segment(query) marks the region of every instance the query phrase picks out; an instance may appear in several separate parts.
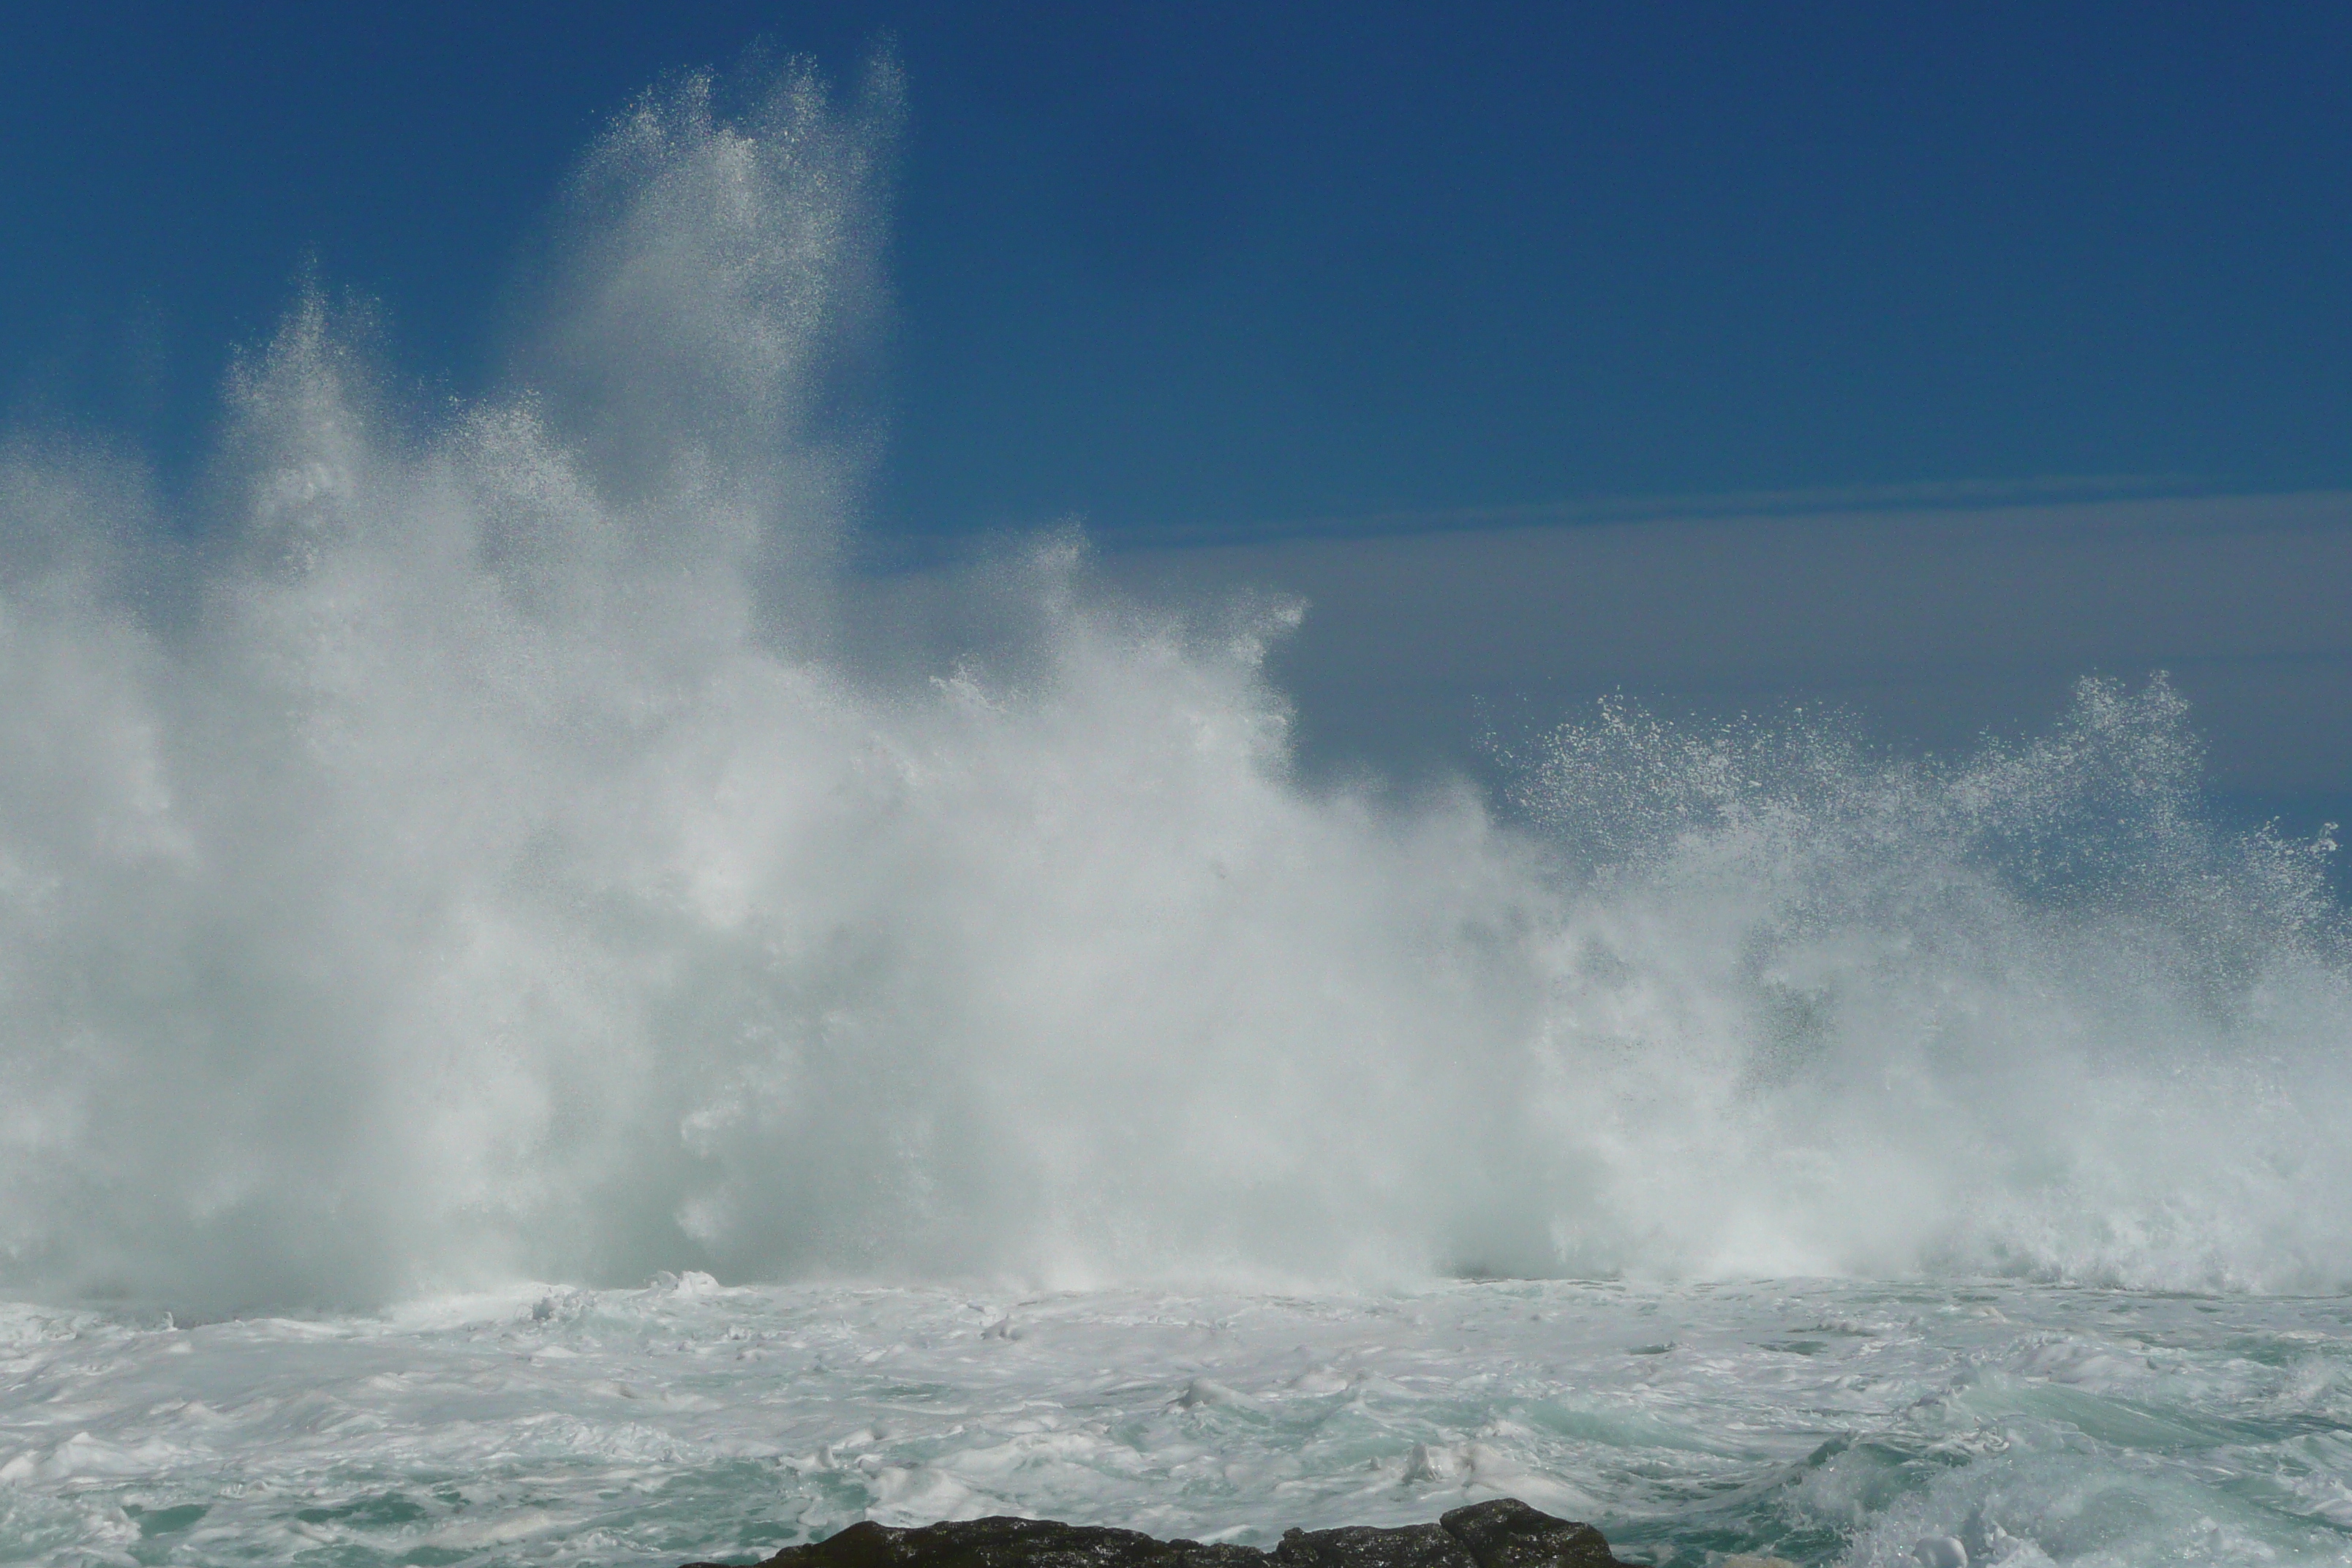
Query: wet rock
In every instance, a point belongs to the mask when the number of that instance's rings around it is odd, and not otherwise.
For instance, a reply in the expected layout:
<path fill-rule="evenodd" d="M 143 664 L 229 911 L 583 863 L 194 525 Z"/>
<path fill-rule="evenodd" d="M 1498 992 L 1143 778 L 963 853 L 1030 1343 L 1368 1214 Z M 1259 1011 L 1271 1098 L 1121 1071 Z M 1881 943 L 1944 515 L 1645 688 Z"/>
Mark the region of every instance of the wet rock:
<path fill-rule="evenodd" d="M 1612 1568 L 1616 1562 L 1601 1531 L 1589 1523 L 1568 1521 L 1546 1514 L 1515 1499 L 1504 1498 L 1452 1510 L 1442 1517 L 1440 1525 L 1467 1548 L 1480 1568 Z"/>
<path fill-rule="evenodd" d="M 1554 1518 L 1514 1499 L 1500 1499 L 1449 1511 L 1436 1523 L 1390 1529 L 1357 1526 L 1317 1531 L 1289 1531 L 1271 1552 L 1244 1546 L 1157 1539 L 1134 1531 L 1003 1517 L 899 1530 L 865 1521 L 817 1543 L 785 1548 L 758 1568 L 1632 1568 L 1612 1556 L 1602 1533 L 1591 1525 Z M 723 1568 L 697 1563 L 685 1568 Z"/>
<path fill-rule="evenodd" d="M 1465 1545 L 1439 1523 L 1386 1529 L 1359 1526 L 1309 1532 L 1295 1529 L 1287 1531 L 1271 1554 L 1279 1568 L 1480 1568 Z"/>

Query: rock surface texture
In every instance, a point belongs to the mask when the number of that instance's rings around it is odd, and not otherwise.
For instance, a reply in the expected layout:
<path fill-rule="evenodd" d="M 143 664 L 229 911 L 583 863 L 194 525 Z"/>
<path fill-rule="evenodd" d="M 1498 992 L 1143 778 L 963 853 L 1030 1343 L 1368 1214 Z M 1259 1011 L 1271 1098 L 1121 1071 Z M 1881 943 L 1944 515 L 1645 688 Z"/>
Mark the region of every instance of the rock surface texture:
<path fill-rule="evenodd" d="M 1515 1499 L 1499 1499 L 1449 1511 L 1436 1523 L 1387 1529 L 1359 1526 L 1316 1531 L 1291 1530 L 1270 1552 L 1248 1546 L 1158 1540 L 1135 1531 L 1004 1517 L 899 1530 L 864 1521 L 817 1543 L 785 1548 L 758 1568 L 1635 1568 L 1615 1559 L 1600 1530 L 1548 1515 Z M 723 1568 L 719 1564 L 694 1563 L 685 1568 Z"/>

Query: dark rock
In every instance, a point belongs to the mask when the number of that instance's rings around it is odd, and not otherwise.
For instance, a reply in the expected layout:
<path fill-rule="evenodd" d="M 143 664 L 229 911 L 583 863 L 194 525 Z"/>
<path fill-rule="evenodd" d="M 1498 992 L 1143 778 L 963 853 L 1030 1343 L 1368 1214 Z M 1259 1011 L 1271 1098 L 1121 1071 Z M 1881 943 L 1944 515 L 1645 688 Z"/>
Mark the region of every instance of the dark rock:
<path fill-rule="evenodd" d="M 1601 1531 L 1589 1523 L 1567 1521 L 1546 1514 L 1516 1499 L 1502 1498 L 1458 1509 L 1441 1516 L 1441 1527 L 1469 1550 L 1480 1568 L 1611 1568 L 1616 1562 Z"/>
<path fill-rule="evenodd" d="M 1133 1531 L 1003 1517 L 899 1530 L 863 1521 L 819 1542 L 783 1549 L 757 1568 L 1633 1568 L 1615 1559 L 1600 1530 L 1548 1515 L 1515 1499 L 1500 1499 L 1449 1511 L 1436 1523 L 1386 1529 L 1359 1526 L 1316 1531 L 1291 1530 L 1270 1553 L 1244 1546 L 1159 1540 Z M 693 1563 L 684 1568 L 724 1568 L 717 1563 Z"/>
<path fill-rule="evenodd" d="M 1296 1529 L 1286 1531 L 1272 1554 L 1283 1568 L 1481 1568 L 1465 1546 L 1439 1523 L 1389 1529 L 1357 1526 L 1309 1532 Z"/>

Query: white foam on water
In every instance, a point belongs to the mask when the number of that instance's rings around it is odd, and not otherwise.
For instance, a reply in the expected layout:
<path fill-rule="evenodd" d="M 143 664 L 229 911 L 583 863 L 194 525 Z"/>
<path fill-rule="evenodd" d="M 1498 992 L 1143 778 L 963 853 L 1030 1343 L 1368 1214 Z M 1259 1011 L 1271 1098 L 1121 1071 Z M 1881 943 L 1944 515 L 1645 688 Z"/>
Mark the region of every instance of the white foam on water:
<path fill-rule="evenodd" d="M 1124 1290 L 1034 1296 L 835 1287 L 725 1288 L 695 1276 L 631 1292 L 569 1289 L 415 1306 L 384 1316 L 143 1326 L 117 1315 L 16 1308 L 0 1334 L 0 1561 L 512 1563 L 748 1559 L 866 1518 L 908 1524 L 1010 1511 L 1270 1545 L 1287 1526 L 1420 1522 L 1466 1500 L 1507 1494 L 1601 1524 L 1625 1554 L 1696 1564 L 1739 1553 L 1802 1563 L 1909 1563 L 1922 1542 L 1952 1542 L 1974 1563 L 2352 1562 L 2352 1305 L 2340 1299 L 2190 1298 L 1997 1281 L 1942 1287 L 1818 1282 L 1678 1287 L 1520 1281 L 1308 1298 Z"/>

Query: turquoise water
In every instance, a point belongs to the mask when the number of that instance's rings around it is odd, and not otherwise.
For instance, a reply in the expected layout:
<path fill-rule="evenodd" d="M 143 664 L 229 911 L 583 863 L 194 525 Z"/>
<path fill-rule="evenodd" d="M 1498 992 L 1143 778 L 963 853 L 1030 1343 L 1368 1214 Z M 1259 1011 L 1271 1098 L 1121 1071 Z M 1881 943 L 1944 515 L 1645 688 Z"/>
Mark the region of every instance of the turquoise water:
<path fill-rule="evenodd" d="M 1293 1296 L 1092 1292 L 1013 1298 L 935 1289 L 721 1289 L 691 1275 L 639 1291 L 551 1291 L 439 1302 L 385 1316 L 165 1325 L 121 1314 L 11 1308 L 0 1342 L 0 1561 L 17 1563 L 415 1564 L 661 1563 L 709 1555 L 748 1560 L 868 1517 L 897 1524 L 1011 1511 L 1266 1544 L 1286 1526 L 1423 1521 L 1466 1499 L 1508 1494 L 1601 1524 L 1626 1556 L 1697 1565 L 1747 1553 L 1808 1564 L 1914 1563 L 1921 1541 L 1956 1539 L 1979 1564 L 2352 1562 L 2352 1299 L 2189 1296 L 1989 1282 L 1963 1286 L 1786 1282 L 1677 1287 L 1486 1281 L 1399 1294 Z"/>

